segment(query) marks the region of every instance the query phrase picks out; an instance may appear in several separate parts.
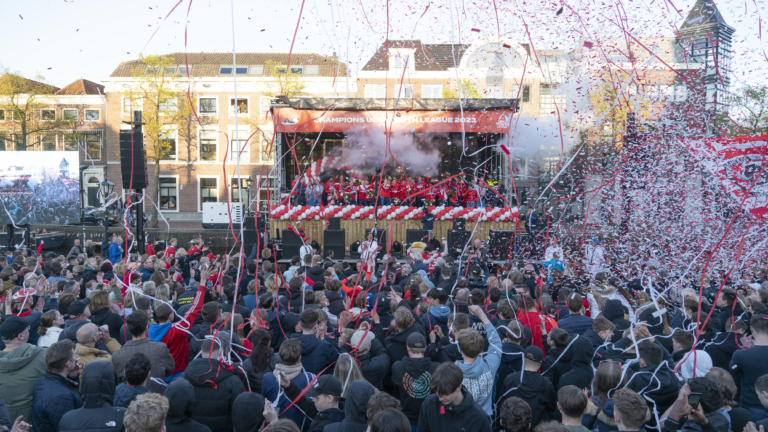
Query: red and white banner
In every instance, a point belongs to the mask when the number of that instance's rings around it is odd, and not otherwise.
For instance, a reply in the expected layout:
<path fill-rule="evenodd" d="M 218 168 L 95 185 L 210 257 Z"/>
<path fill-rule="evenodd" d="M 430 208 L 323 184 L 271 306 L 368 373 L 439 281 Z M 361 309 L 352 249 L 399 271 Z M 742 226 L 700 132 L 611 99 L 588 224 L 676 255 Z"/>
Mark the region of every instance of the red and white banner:
<path fill-rule="evenodd" d="M 273 109 L 275 128 L 278 133 L 335 132 L 343 132 L 355 129 L 363 129 L 367 126 L 385 127 L 393 132 L 431 132 L 436 133 L 463 132 L 507 133 L 514 110 L 508 109 L 454 111 L 391 111 L 301 110 L 283 107 Z"/>
<path fill-rule="evenodd" d="M 737 202 L 744 200 L 744 208 L 754 215 L 765 215 L 768 211 L 768 135 L 761 136 L 748 136 L 719 139 L 686 140 L 683 143 L 688 149 L 702 164 L 706 169 L 720 180 L 726 191 L 736 198 Z"/>

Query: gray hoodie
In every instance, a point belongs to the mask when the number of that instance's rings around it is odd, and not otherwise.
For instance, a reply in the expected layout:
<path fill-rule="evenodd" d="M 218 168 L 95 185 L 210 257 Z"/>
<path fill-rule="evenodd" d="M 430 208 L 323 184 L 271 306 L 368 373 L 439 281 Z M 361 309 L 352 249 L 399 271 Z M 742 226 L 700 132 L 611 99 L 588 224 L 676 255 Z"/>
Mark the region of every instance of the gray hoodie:
<path fill-rule="evenodd" d="M 493 386 L 496 374 L 500 364 L 501 356 L 501 341 L 496 330 L 492 324 L 488 322 L 485 326 L 486 333 L 489 339 L 489 348 L 485 357 L 478 357 L 473 364 L 465 364 L 460 360 L 455 362 L 462 370 L 464 374 L 463 385 L 472 395 L 476 402 L 489 416 L 493 416 Z"/>

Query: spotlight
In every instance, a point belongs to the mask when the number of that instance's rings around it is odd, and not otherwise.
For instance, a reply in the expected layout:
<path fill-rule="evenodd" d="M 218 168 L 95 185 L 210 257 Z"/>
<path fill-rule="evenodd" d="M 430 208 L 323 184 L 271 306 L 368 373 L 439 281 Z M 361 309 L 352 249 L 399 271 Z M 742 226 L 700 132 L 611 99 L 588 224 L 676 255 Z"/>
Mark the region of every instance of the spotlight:
<path fill-rule="evenodd" d="M 358 259 L 360 258 L 360 254 L 358 251 L 358 247 L 359 249 L 361 243 L 359 241 L 355 241 L 350 245 L 349 249 L 350 253 L 350 257 L 354 259 Z"/>

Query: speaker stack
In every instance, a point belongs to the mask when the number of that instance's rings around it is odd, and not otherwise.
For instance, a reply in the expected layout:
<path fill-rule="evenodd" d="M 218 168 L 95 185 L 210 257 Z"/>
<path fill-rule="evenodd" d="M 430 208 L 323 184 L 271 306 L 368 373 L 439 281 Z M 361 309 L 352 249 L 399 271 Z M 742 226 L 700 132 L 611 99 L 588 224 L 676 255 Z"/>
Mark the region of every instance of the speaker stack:
<path fill-rule="evenodd" d="M 429 243 L 429 231 L 421 229 L 406 229 L 406 244 L 407 242 L 406 248 L 416 242 L 420 242 Z"/>
<path fill-rule="evenodd" d="M 514 235 L 514 231 L 510 230 L 490 230 L 489 245 L 488 251 L 489 255 L 493 260 L 506 261 L 510 259 L 510 252 L 513 248 Z"/>
<path fill-rule="evenodd" d="M 456 230 L 466 230 L 466 219 L 462 218 L 455 218 L 457 219 L 453 219 L 453 229 Z"/>
<path fill-rule="evenodd" d="M 470 239 L 471 233 L 466 230 L 459 230 L 453 229 L 448 231 L 447 238 L 448 246 L 448 250 L 449 254 L 455 258 L 458 258 L 461 254 L 464 248 L 468 243 Z"/>
<path fill-rule="evenodd" d="M 344 259 L 346 253 L 345 230 L 340 228 L 340 218 L 336 217 L 331 217 L 329 221 L 328 229 L 324 229 L 323 244 L 323 252 L 333 251 L 333 259 L 337 260 Z"/>
<path fill-rule="evenodd" d="M 386 252 L 387 247 L 388 243 L 388 239 L 386 230 L 374 230 L 373 240 L 377 242 L 380 248 L 375 259 L 379 260 L 383 258 L 383 256 Z M 365 229 L 365 241 L 367 241 L 368 234 L 371 232 L 371 229 Z"/>
<path fill-rule="evenodd" d="M 300 249 L 303 245 L 303 241 L 297 234 L 292 231 L 287 229 L 282 229 L 282 255 L 288 259 L 290 259 L 295 256 L 300 256 Z"/>
<path fill-rule="evenodd" d="M 143 143 L 143 135 L 141 125 L 134 125 L 133 129 L 125 130 L 120 130 L 119 139 L 122 183 L 123 189 L 130 190 L 138 190 L 147 188 L 146 164 L 146 158 Z"/>

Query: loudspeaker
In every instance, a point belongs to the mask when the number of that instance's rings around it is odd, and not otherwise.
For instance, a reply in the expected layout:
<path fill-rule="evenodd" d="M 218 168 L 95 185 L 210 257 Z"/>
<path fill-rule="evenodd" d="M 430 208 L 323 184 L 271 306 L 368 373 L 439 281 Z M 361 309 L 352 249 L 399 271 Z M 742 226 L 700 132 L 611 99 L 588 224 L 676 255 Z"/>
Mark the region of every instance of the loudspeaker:
<path fill-rule="evenodd" d="M 388 245 L 388 239 L 386 230 L 379 229 L 374 231 L 373 239 L 377 242 L 380 248 L 377 254 L 376 259 L 382 259 L 383 255 L 386 253 L 386 249 Z M 367 237 L 371 230 L 372 229 L 365 229 L 365 239 L 367 242 Z"/>
<path fill-rule="evenodd" d="M 257 244 L 257 240 L 259 243 L 260 249 L 258 253 L 266 247 L 267 247 L 263 240 L 259 240 L 259 233 L 255 230 L 243 230 L 244 253 L 250 255 L 253 246 Z"/>
<path fill-rule="evenodd" d="M 244 229 L 246 230 L 257 231 L 256 227 L 255 222 L 256 224 L 255 216 L 246 216 L 245 218 L 244 225 Z"/>
<path fill-rule="evenodd" d="M 328 229 L 331 230 L 340 230 L 340 222 L 341 218 L 339 217 L 330 217 L 329 220 Z"/>
<path fill-rule="evenodd" d="M 295 256 L 300 256 L 300 249 L 303 245 L 302 239 L 298 235 L 292 231 L 287 229 L 282 229 L 282 246 L 283 256 L 289 259 Z"/>
<path fill-rule="evenodd" d="M 323 244 L 323 252 L 333 251 L 334 256 L 333 257 L 334 260 L 340 260 L 345 258 L 346 241 L 345 240 L 345 230 L 339 229 L 324 229 Z"/>
<path fill-rule="evenodd" d="M 143 135 L 141 125 L 137 125 L 131 130 L 120 130 L 119 138 L 122 185 L 123 189 L 146 189 L 147 185 L 146 166 L 146 159 L 143 144 Z"/>
<path fill-rule="evenodd" d="M 507 261 L 510 257 L 510 251 L 513 249 L 514 231 L 510 230 L 490 230 L 488 254 L 494 260 Z"/>
<path fill-rule="evenodd" d="M 466 219 L 462 218 L 455 218 L 457 219 L 453 219 L 453 229 L 456 230 L 466 230 Z"/>
<path fill-rule="evenodd" d="M 429 243 L 429 236 L 428 238 L 429 231 L 421 229 L 406 229 L 406 243 L 409 245 L 416 242 L 420 242 Z"/>
<path fill-rule="evenodd" d="M 455 258 L 458 258 L 469 241 L 471 234 L 468 230 L 448 230 L 447 240 L 448 244 L 448 250 L 449 254 Z"/>

